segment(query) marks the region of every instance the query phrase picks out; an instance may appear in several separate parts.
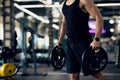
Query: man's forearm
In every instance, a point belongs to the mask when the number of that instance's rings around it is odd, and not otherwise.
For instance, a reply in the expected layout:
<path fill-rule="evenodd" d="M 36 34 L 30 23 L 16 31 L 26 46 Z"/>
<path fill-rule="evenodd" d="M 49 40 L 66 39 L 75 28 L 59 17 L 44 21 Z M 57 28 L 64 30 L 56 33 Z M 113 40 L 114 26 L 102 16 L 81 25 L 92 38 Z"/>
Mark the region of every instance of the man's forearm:
<path fill-rule="evenodd" d="M 96 18 L 96 29 L 95 38 L 98 37 L 96 38 L 100 38 L 103 26 L 103 19 L 102 18 L 98 18 L 97 20 Z"/>
<path fill-rule="evenodd" d="M 58 41 L 60 43 L 62 43 L 62 39 L 63 40 L 66 33 L 66 27 L 64 22 L 62 22 L 60 31 L 60 35 Z"/>

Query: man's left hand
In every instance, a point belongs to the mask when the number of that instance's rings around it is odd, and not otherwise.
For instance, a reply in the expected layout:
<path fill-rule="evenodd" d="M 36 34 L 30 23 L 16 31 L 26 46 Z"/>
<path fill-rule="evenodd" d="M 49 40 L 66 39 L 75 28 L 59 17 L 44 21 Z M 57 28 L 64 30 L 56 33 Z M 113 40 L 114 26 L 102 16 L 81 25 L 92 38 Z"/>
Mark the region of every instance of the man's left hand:
<path fill-rule="evenodd" d="M 90 45 L 91 46 L 93 50 L 95 50 L 99 49 L 100 45 L 100 41 L 97 41 L 93 40 Z"/>

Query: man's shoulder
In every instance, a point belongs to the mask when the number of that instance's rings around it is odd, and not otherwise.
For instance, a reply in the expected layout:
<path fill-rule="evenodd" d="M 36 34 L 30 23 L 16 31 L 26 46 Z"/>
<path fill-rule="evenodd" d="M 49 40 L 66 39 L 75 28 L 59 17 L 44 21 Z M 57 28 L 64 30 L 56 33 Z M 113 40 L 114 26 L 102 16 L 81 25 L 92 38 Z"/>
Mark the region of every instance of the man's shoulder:
<path fill-rule="evenodd" d="M 63 0 L 61 3 L 62 7 L 63 5 L 64 4 L 66 0 Z"/>
<path fill-rule="evenodd" d="M 94 1 L 92 0 L 80 0 L 80 4 L 84 5 L 88 5 L 92 3 L 93 5 Z"/>

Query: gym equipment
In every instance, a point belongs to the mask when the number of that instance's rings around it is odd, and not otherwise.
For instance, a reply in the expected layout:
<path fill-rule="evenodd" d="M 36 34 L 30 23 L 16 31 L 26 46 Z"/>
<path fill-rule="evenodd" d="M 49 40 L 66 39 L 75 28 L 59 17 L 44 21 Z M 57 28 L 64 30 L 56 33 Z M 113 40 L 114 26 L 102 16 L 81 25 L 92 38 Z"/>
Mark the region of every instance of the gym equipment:
<path fill-rule="evenodd" d="M 8 47 L 3 47 L 2 50 L 1 57 L 5 59 L 6 58 L 13 58 L 15 55 L 15 51 Z"/>
<path fill-rule="evenodd" d="M 86 76 L 89 75 L 93 75 L 103 70 L 105 70 L 103 69 L 107 66 L 108 60 L 108 56 L 105 50 L 101 47 L 97 50 L 92 50 L 92 47 L 87 48 L 84 52 L 82 57 L 83 65 L 83 70 L 88 73 L 83 74 Z"/>
<path fill-rule="evenodd" d="M 17 66 L 12 63 L 5 63 L 1 66 L 0 67 L 0 79 L 13 79 L 14 77 L 17 73 L 21 67 L 22 66 Z"/>
<path fill-rule="evenodd" d="M 115 60 L 115 65 L 116 67 L 120 67 L 120 40 L 118 40 L 116 41 L 115 50 L 116 55 Z"/>
<path fill-rule="evenodd" d="M 14 64 L 10 63 L 5 63 L 7 64 L 3 64 L 0 68 L 0 76 L 4 76 L 9 75 L 13 73 L 15 71 L 16 67 Z"/>
<path fill-rule="evenodd" d="M 54 69 L 62 69 L 65 64 L 66 59 L 66 55 L 65 50 L 61 47 L 56 46 L 54 47 L 53 48 L 51 52 L 51 63 Z"/>
<path fill-rule="evenodd" d="M 3 61 L 4 63 L 1 64 L 0 69 L 0 79 L 13 79 L 14 77 L 17 73 L 21 67 L 22 66 L 19 66 L 9 62 L 7 62 L 11 60 L 10 59 L 14 57 L 16 53 L 15 50 L 14 50 L 11 48 L 7 47 L 3 47 L 1 50 L 0 57 Z"/>

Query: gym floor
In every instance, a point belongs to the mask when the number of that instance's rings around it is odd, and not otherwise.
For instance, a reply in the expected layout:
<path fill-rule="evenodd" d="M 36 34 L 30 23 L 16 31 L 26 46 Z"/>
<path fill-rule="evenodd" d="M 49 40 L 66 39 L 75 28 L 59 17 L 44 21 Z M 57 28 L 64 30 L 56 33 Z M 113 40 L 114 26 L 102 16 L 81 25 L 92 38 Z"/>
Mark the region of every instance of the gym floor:
<path fill-rule="evenodd" d="M 62 70 L 56 71 L 52 69 L 54 68 L 50 67 L 49 67 L 45 64 L 39 64 L 39 66 L 38 64 L 39 68 L 37 68 L 37 74 L 34 73 L 34 69 L 31 65 L 28 69 L 27 67 L 27 71 L 28 75 L 24 76 L 20 75 L 21 74 L 16 75 L 15 79 L 13 80 L 69 80 L 68 74 L 65 72 L 65 66 Z M 120 67 L 117 67 L 113 64 L 108 64 L 106 68 L 105 68 L 103 72 L 105 76 L 106 80 L 120 80 Z M 81 80 L 94 80 L 92 76 L 86 76 L 88 77 L 83 76 L 82 72 L 80 75 Z"/>

